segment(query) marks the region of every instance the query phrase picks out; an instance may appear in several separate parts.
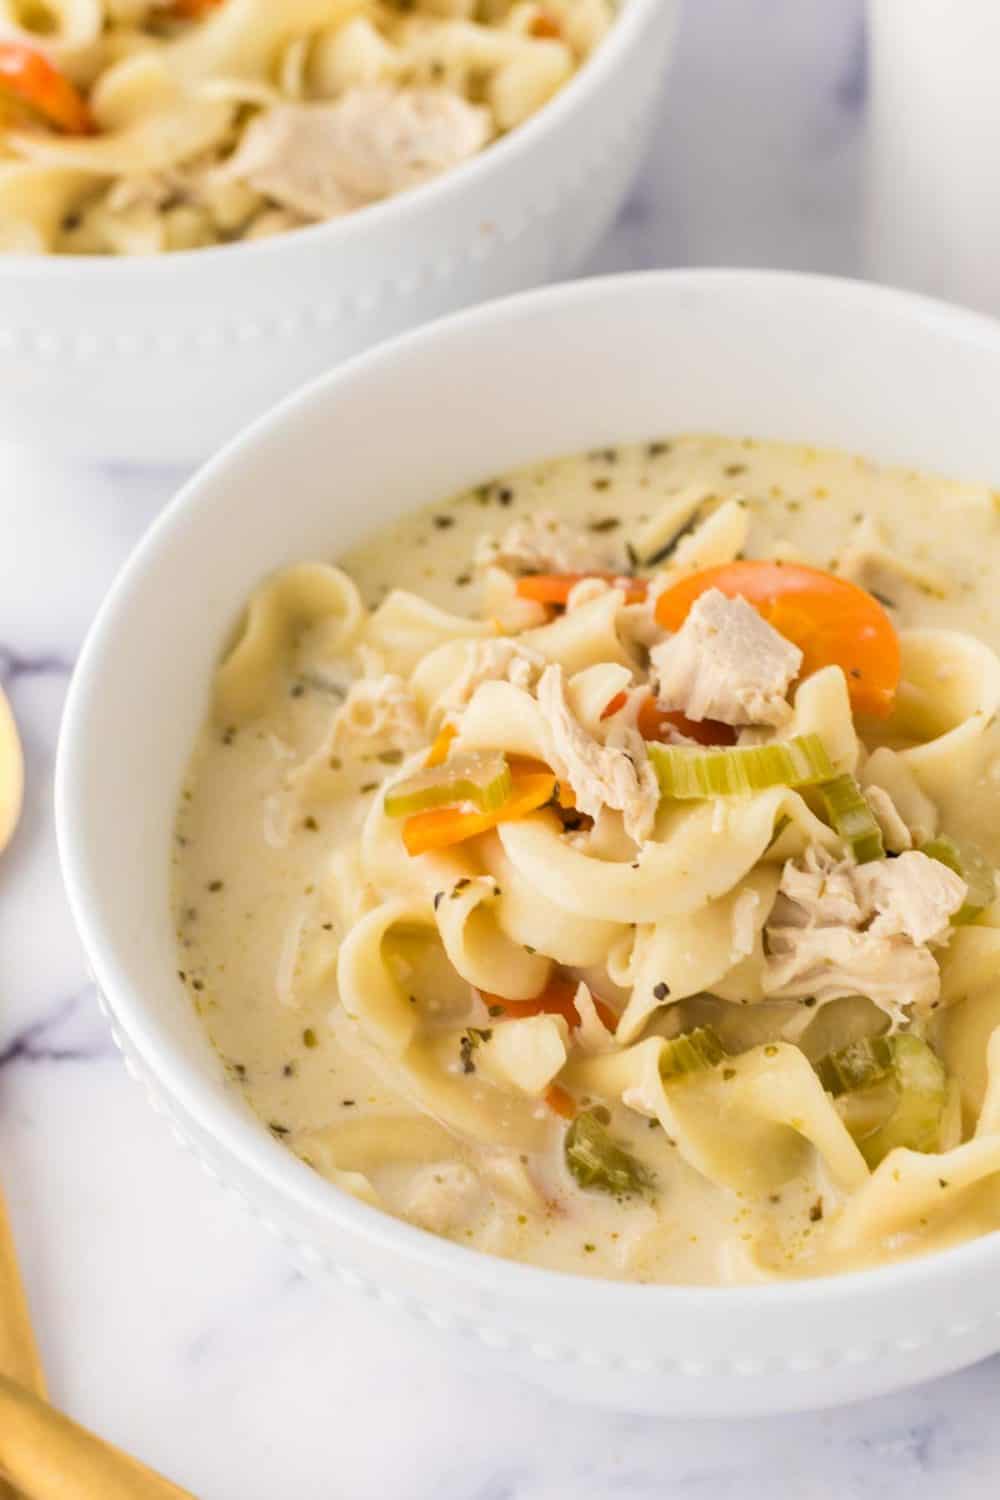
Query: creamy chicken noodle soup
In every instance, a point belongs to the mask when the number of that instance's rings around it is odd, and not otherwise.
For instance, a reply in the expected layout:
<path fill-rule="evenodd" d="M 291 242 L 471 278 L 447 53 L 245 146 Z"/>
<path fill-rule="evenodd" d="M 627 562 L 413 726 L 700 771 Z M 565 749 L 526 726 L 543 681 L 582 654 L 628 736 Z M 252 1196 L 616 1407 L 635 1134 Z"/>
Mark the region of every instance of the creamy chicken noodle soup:
<path fill-rule="evenodd" d="M 1000 1226 L 1000 917 L 993 872 L 1000 859 L 998 494 L 801 446 L 693 436 L 541 464 L 402 520 L 339 564 L 305 560 L 262 583 L 217 671 L 213 709 L 185 781 L 174 855 L 180 976 L 232 1081 L 273 1134 L 334 1185 L 456 1242 L 549 1267 L 640 1281 L 731 1283 L 824 1273 L 937 1248 Z"/>
<path fill-rule="evenodd" d="M 0 251 L 147 254 L 260 237 L 345 214 L 411 187 L 462 162 L 539 110 L 565 84 L 607 32 L 618 0 L 0 0 Z"/>

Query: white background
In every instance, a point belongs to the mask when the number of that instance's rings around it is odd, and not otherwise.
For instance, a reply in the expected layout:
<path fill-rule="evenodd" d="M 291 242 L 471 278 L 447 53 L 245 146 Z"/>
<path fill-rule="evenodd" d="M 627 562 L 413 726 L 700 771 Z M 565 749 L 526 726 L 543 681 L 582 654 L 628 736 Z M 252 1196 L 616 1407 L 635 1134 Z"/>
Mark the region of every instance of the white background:
<path fill-rule="evenodd" d="M 444 1362 L 412 1327 L 300 1277 L 283 1252 L 183 1156 L 121 1067 L 96 1009 L 60 888 L 52 830 L 51 771 L 62 698 L 84 631 L 117 568 L 182 475 L 120 467 L 73 468 L 36 453 L 0 448 L 0 672 L 24 730 L 29 772 L 27 810 L 11 854 L 0 867 L 0 1175 L 7 1189 L 54 1397 L 73 1413 L 208 1500 L 589 1500 L 691 1497 L 695 1500 L 846 1500 L 874 1496 L 970 1500 L 998 1494 L 1000 1360 L 908 1394 L 833 1413 L 728 1425 L 603 1416 Z M 659 140 L 616 230 L 588 268 L 601 271 L 675 264 L 753 264 L 860 273 L 864 76 L 860 0 L 690 0 L 675 69 L 665 84 Z"/>

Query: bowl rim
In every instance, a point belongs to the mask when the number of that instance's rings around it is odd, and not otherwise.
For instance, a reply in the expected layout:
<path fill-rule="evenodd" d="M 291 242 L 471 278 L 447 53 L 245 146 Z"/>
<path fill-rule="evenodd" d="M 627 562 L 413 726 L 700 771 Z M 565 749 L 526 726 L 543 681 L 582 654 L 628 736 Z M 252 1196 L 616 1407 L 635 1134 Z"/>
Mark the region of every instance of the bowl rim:
<path fill-rule="evenodd" d="M 258 241 L 242 240 L 146 257 L 12 254 L 0 257 L 0 278 L 21 276 L 28 280 L 71 280 L 80 275 L 99 282 L 124 275 L 141 283 L 170 274 L 166 266 L 186 271 L 197 265 L 228 265 L 233 254 L 259 262 L 288 253 L 289 247 L 336 246 L 362 242 L 367 231 L 385 229 L 394 236 L 404 236 L 411 220 L 426 210 L 444 209 L 466 188 L 530 154 L 536 142 L 584 104 L 641 42 L 646 29 L 652 26 L 664 6 L 673 6 L 673 26 L 677 26 L 681 0 L 618 0 L 620 8 L 607 34 L 556 95 L 520 125 L 482 151 L 418 186 L 343 215 Z"/>
<path fill-rule="evenodd" d="M 366 351 L 292 393 L 228 443 L 190 477 L 147 530 L 118 573 L 88 631 L 72 677 L 62 719 L 54 778 L 55 823 L 62 876 L 72 914 L 120 1049 L 140 1061 L 143 1080 L 155 1104 L 161 1094 L 246 1173 L 300 1214 L 332 1225 L 453 1282 L 497 1295 L 501 1287 L 521 1299 L 537 1297 L 565 1308 L 586 1300 L 590 1311 L 618 1316 L 684 1307 L 706 1316 L 770 1311 L 778 1302 L 798 1310 L 860 1299 L 874 1305 L 892 1284 L 901 1293 L 914 1294 L 951 1279 L 1000 1265 L 1000 1229 L 953 1246 L 880 1266 L 780 1281 L 723 1286 L 617 1281 L 510 1260 L 448 1241 L 369 1205 L 327 1182 L 243 1115 L 186 1061 L 126 981 L 92 888 L 90 867 L 98 860 L 81 831 L 76 790 L 99 717 L 95 712 L 105 658 L 118 652 L 130 602 L 156 567 L 161 542 L 206 503 L 232 463 L 271 443 L 295 417 L 332 401 L 341 387 L 392 363 L 399 354 L 460 336 L 544 304 L 571 312 L 575 305 L 667 285 L 682 293 L 711 286 L 742 286 L 747 293 L 784 286 L 790 295 L 853 303 L 857 309 L 889 308 L 912 321 L 1000 351 L 1000 321 L 961 306 L 851 278 L 778 270 L 706 268 L 648 271 L 583 279 L 488 302 L 420 327 Z M 291 1237 L 305 1250 L 315 1249 L 301 1230 Z M 257 1212 L 251 1190 L 238 1190 Z"/>

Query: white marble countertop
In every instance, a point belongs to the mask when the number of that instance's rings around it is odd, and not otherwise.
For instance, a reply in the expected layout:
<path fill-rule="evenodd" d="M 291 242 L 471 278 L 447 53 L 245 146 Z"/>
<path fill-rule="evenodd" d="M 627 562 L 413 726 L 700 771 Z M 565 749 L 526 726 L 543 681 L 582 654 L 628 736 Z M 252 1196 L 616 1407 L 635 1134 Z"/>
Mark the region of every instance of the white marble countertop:
<path fill-rule="evenodd" d="M 1000 1468 L 1000 1359 L 913 1392 L 837 1412 L 721 1426 L 584 1413 L 533 1392 L 454 1369 L 410 1327 L 303 1279 L 278 1247 L 183 1154 L 122 1069 L 96 1007 L 60 886 L 52 825 L 52 766 L 62 698 L 83 634 L 116 569 L 182 476 L 120 467 L 76 468 L 30 452 L 0 447 L 0 509 L 5 537 L 0 595 L 0 674 L 24 730 L 29 780 L 25 818 L 0 873 L 0 1159 L 53 1394 L 68 1410 L 208 1500 L 538 1500 L 675 1497 L 734 1500 L 774 1494 L 802 1500 L 848 1500 L 861 1495 L 993 1497 Z M 860 0 L 690 0 L 677 65 L 665 88 L 660 140 L 621 221 L 592 264 L 598 270 L 706 262 L 858 272 L 864 80 Z"/>

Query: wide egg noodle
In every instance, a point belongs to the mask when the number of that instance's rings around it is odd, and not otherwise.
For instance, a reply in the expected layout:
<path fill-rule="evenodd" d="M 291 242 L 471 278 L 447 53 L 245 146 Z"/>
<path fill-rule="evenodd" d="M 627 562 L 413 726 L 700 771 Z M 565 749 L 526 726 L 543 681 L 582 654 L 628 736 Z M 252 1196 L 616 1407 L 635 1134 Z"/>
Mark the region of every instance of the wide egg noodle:
<path fill-rule="evenodd" d="M 902 759 L 910 767 L 922 789 L 939 802 L 957 789 L 970 784 L 981 770 L 985 750 L 984 735 L 995 721 L 1000 704 L 1000 660 L 990 648 L 971 635 L 953 630 L 926 629 L 901 631 L 902 677 L 896 710 L 888 730 L 906 740 L 918 742 L 901 752 Z"/>
<path fill-rule="evenodd" d="M 235 105 L 223 99 L 192 95 L 176 98 L 168 107 L 160 108 L 108 133 L 86 136 L 73 136 L 8 129 L 4 140 L 13 152 L 26 160 L 48 168 L 89 174 L 95 180 L 161 171 L 180 164 L 220 144 L 227 137 L 235 116 Z"/>
<path fill-rule="evenodd" d="M 653 839 L 640 847 L 633 860 L 610 861 L 593 857 L 566 841 L 555 815 L 544 812 L 498 828 L 506 855 L 523 879 L 556 904 L 579 916 L 621 922 L 653 923 L 690 914 L 733 889 L 764 858 L 775 859 L 774 830 L 782 823 L 782 859 L 786 849 L 801 851 L 811 843 L 835 849 L 840 841 L 830 828 L 813 815 L 797 792 L 777 787 L 744 799 L 734 798 L 708 802 L 665 804 L 658 817 Z"/>
<path fill-rule="evenodd" d="M 987 1049 L 988 1084 L 974 1137 L 944 1153 L 921 1153 L 898 1147 L 887 1155 L 861 1190 L 850 1199 L 830 1235 L 830 1252 L 848 1259 L 874 1259 L 883 1253 L 890 1238 L 912 1237 L 914 1249 L 940 1235 L 945 1243 L 1000 1228 L 1000 1028 L 992 1032 Z"/>
<path fill-rule="evenodd" d="M 394 589 L 371 615 L 365 630 L 365 641 L 383 655 L 388 669 L 407 677 L 425 656 L 436 647 L 464 638 L 471 639 L 492 636 L 495 632 L 489 623 L 449 613 L 407 590 Z"/>
<path fill-rule="evenodd" d="M 41 254 L 51 249 L 66 215 L 76 208 L 94 186 L 91 174 L 74 169 L 60 168 L 13 160 L 0 161 L 0 253 Z"/>
<path fill-rule="evenodd" d="M 285 569 L 259 588 L 252 598 L 235 639 L 217 671 L 215 681 L 215 712 L 217 721 L 226 725 L 243 723 L 264 711 L 280 687 L 296 639 L 309 627 L 321 626 L 329 655 L 339 655 L 355 640 L 364 619 L 364 607 L 354 582 L 339 569 L 322 563 L 303 563 Z"/>
<path fill-rule="evenodd" d="M 715 1067 L 664 1082 L 660 1064 L 668 1044 L 654 1036 L 618 1054 L 586 1059 L 567 1068 L 566 1081 L 602 1098 L 625 1103 L 658 1120 L 686 1161 L 707 1179 L 732 1191 L 759 1194 L 775 1191 L 807 1167 L 810 1146 L 821 1159 L 831 1179 L 841 1191 L 852 1192 L 868 1179 L 868 1168 L 812 1068 L 798 1048 L 777 1042 L 754 1048 Z"/>
<path fill-rule="evenodd" d="M 638 930 L 632 964 L 632 995 L 615 1034 L 625 1045 L 636 1039 L 657 1009 L 703 991 L 714 990 L 741 961 L 751 957 L 776 895 L 781 870 L 766 866 L 752 871 L 745 880 L 725 895 L 693 912 Z M 741 949 L 737 918 L 742 909 L 750 945 Z"/>
<path fill-rule="evenodd" d="M 548 955 L 558 964 L 580 967 L 606 967 L 611 949 L 629 929 L 621 923 L 581 918 L 553 902 L 525 882 L 505 854 L 501 841 L 494 832 L 478 840 L 479 854 L 484 867 L 501 892 L 495 904 L 497 925 L 514 943 Z"/>
<path fill-rule="evenodd" d="M 621 590 L 610 589 L 589 602 L 558 617 L 547 625 L 525 631 L 518 639 L 522 644 L 541 654 L 547 662 L 561 665 L 568 678 L 595 665 L 616 664 L 629 670 L 635 663 L 620 637 L 617 626 L 619 610 L 624 600 Z"/>
<path fill-rule="evenodd" d="M 280 0 L 228 0 L 185 34 L 151 49 L 156 68 L 168 87 L 180 93 L 215 78 L 268 80 L 283 45 L 295 37 L 340 22 L 361 8 L 364 0 Z M 137 90 L 134 76 L 148 73 L 151 53 L 143 51 L 112 66 L 98 80 L 91 105 L 102 129 L 119 131 L 147 112 L 149 96 L 145 82 Z"/>

